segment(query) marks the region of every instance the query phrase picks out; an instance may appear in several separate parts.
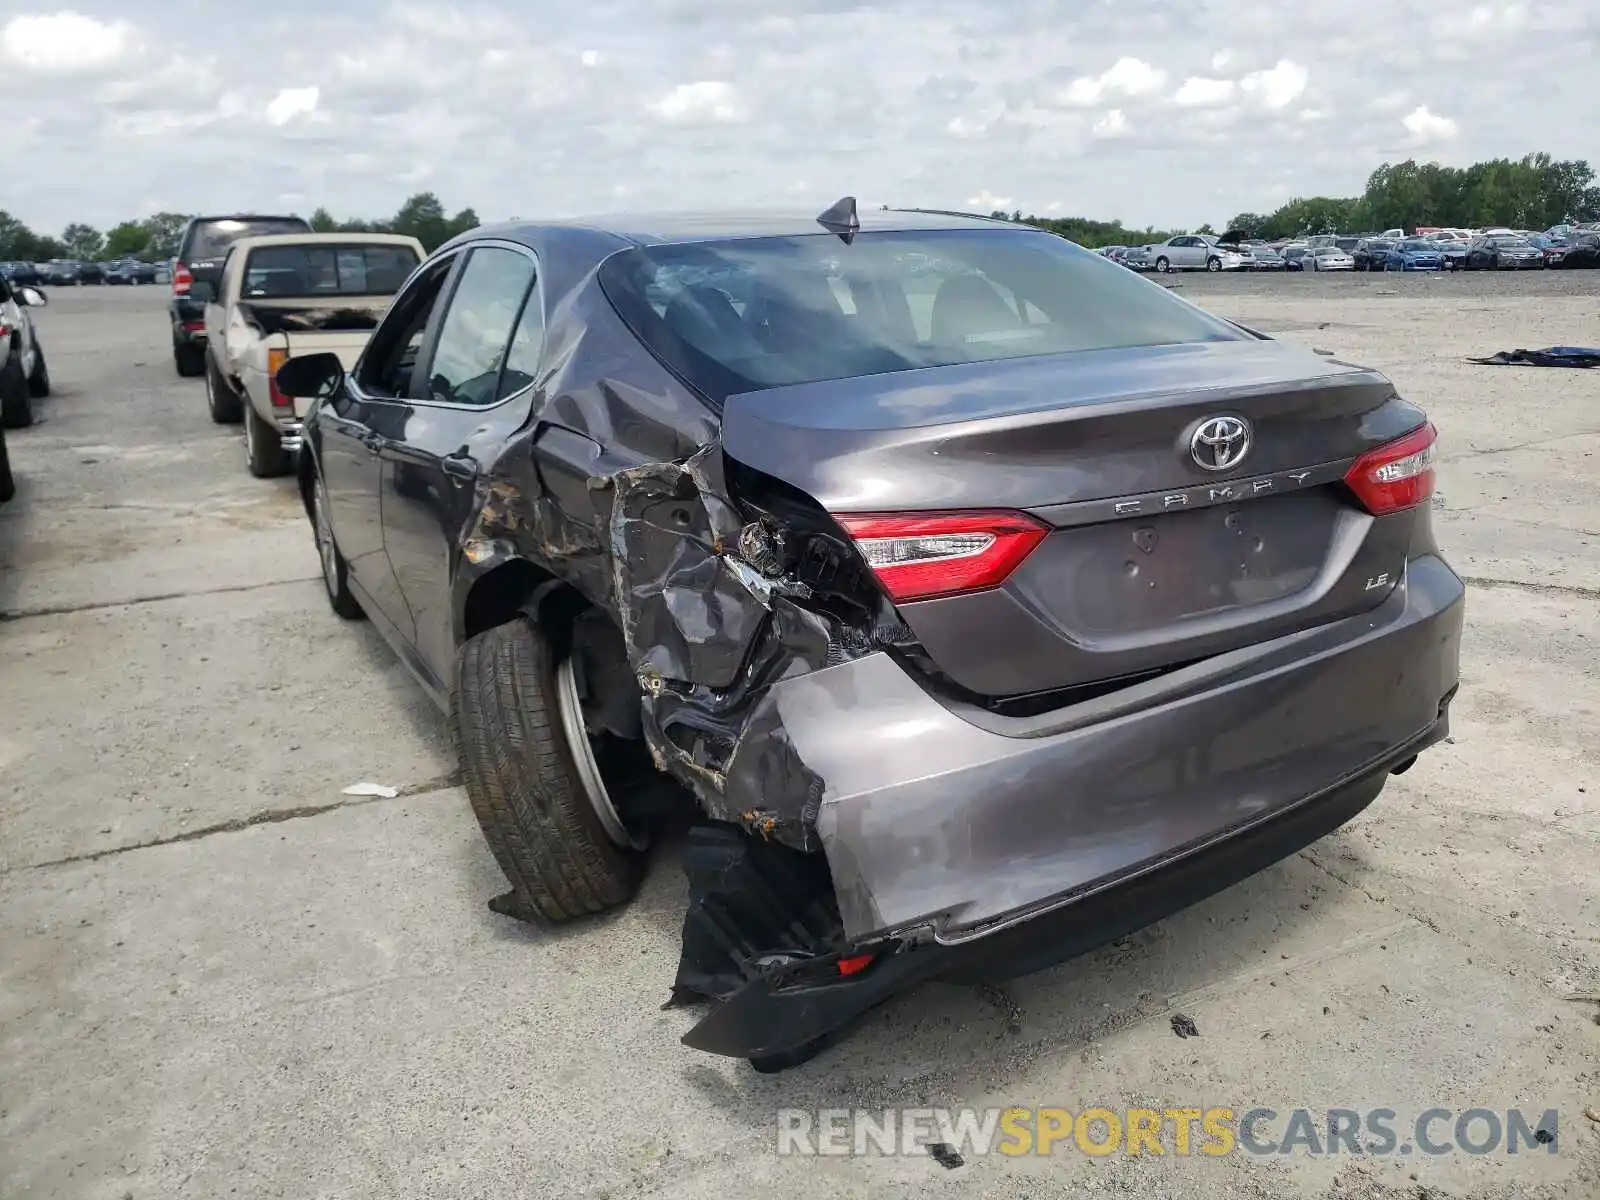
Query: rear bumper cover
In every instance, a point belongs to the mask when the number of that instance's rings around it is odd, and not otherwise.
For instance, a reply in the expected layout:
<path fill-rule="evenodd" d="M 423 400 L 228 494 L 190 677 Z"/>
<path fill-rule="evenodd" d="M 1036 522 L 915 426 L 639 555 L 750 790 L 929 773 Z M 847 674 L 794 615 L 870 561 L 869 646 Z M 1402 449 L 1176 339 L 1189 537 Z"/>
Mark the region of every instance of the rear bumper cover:
<path fill-rule="evenodd" d="M 890 656 L 880 653 L 778 683 L 772 690 L 784 730 L 800 758 L 826 782 L 816 820 L 850 947 L 888 940 L 907 947 L 857 977 L 815 988 L 793 1002 L 769 980 L 757 980 L 728 1000 L 685 1040 L 704 1049 L 741 1055 L 774 1053 L 772 1038 L 792 1046 L 806 1041 L 773 1009 L 822 1005 L 839 1015 L 822 993 L 874 994 L 979 962 L 993 964 L 1044 941 L 1058 959 L 1091 947 L 1115 922 L 1089 912 L 1130 906 L 1123 894 L 1148 894 L 1146 924 L 1171 890 L 1178 908 L 1271 863 L 1329 831 L 1372 800 L 1390 769 L 1445 736 L 1447 704 L 1457 685 L 1464 585 L 1440 558 L 1416 557 L 1384 603 L 1365 614 L 1247 648 L 1058 712 L 1017 720 L 959 708 L 928 693 Z M 1199 856 L 1243 863 L 1240 873 L 1199 872 L 1212 885 L 1194 895 L 1171 874 Z M 738 1012 L 756 1002 L 759 1031 L 717 1032 L 744 1026 Z M 1064 937 L 1056 923 L 1085 936 Z"/>

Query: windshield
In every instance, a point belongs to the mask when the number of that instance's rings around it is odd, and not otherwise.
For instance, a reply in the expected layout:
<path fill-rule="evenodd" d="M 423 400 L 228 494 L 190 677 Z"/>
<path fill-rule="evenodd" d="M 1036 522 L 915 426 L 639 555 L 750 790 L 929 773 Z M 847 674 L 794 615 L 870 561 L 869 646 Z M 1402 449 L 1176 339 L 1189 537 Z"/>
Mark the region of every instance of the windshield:
<path fill-rule="evenodd" d="M 399 245 L 325 244 L 259 247 L 250 252 L 241 291 L 246 298 L 311 298 L 334 295 L 393 295 L 419 262 L 413 248 Z"/>
<path fill-rule="evenodd" d="M 1417 252 L 1435 252 L 1437 248 L 1433 243 L 1421 238 L 1412 238 L 1400 243 L 1400 249 Z"/>
<path fill-rule="evenodd" d="M 661 360 L 714 401 L 747 391 L 841 378 L 1074 351 L 1246 339 L 1239 330 L 1093 254 L 1043 231 L 963 230 L 955 231 L 862 233 L 849 246 L 826 234 L 642 247 L 615 254 L 600 269 L 601 286 L 631 329 Z"/>
<path fill-rule="evenodd" d="M 1506 235 L 1499 235 L 1494 239 L 1500 248 L 1533 248 L 1525 238 Z"/>
<path fill-rule="evenodd" d="M 311 228 L 305 220 L 295 217 L 268 217 L 243 219 L 221 218 L 200 223 L 193 228 L 187 254 L 187 261 L 202 261 L 221 258 L 232 244 L 240 238 L 310 232 Z"/>
<path fill-rule="evenodd" d="M 1314 252 L 1317 257 L 1331 257 L 1342 256 L 1345 252 L 1340 248 L 1336 246 L 1322 246 L 1316 248 Z"/>

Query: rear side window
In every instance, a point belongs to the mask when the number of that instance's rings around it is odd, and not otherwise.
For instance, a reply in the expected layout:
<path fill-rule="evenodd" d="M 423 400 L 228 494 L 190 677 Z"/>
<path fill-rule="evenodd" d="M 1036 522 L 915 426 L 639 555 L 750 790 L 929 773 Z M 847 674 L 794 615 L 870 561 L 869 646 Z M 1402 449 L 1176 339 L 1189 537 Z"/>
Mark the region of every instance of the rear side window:
<path fill-rule="evenodd" d="M 206 261 L 221 258 L 235 241 L 245 237 L 250 237 L 311 232 L 311 227 L 304 219 L 293 217 L 261 217 L 257 218 L 218 218 L 201 221 L 192 226 L 181 257 L 183 261 Z"/>
<path fill-rule="evenodd" d="M 473 249 L 443 316 L 429 372 L 427 395 L 434 401 L 482 406 L 495 403 L 499 397 L 500 374 L 534 277 L 534 263 L 521 253 L 498 247 L 481 247 Z"/>
<path fill-rule="evenodd" d="M 269 246 L 251 250 L 240 292 L 247 298 L 310 298 L 344 295 L 393 295 L 418 264 L 418 257 L 411 247 L 388 245 L 329 245 Z"/>
<path fill-rule="evenodd" d="M 740 392 L 849 377 L 1056 353 L 1246 338 L 1243 333 L 1105 259 L 1044 231 L 996 230 L 860 233 L 849 246 L 827 234 L 640 247 L 613 255 L 600 269 L 601 286 L 626 323 L 657 357 L 715 402 Z"/>

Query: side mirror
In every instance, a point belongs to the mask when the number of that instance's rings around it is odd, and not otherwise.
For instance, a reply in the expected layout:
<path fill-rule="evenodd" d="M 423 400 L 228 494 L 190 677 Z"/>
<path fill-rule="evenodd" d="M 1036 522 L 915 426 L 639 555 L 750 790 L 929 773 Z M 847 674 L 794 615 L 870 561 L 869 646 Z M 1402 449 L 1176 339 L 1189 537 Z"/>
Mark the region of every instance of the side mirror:
<path fill-rule="evenodd" d="M 32 287 L 22 286 L 14 290 L 15 297 L 24 305 L 30 307 L 45 307 L 48 303 L 48 297 L 42 292 Z"/>
<path fill-rule="evenodd" d="M 331 352 L 323 352 L 290 359 L 279 368 L 275 377 L 279 391 L 288 396 L 298 398 L 329 398 L 339 390 L 343 383 L 345 372 L 339 357 Z"/>

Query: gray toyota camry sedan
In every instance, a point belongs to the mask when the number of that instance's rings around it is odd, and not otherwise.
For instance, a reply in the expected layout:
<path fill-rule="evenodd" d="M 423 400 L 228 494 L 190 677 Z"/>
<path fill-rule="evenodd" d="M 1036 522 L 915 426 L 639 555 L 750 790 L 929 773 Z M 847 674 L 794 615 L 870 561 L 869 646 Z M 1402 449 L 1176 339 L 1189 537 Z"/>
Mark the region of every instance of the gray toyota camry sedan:
<path fill-rule="evenodd" d="M 884 996 L 931 978 L 992 980 L 1039 968 L 1125 933 L 1279 860 L 1355 816 L 1444 733 L 1457 682 L 1464 590 L 1433 540 L 1434 426 L 1379 373 L 1237 326 L 1058 236 L 1012 223 L 921 211 L 861 211 L 849 197 L 820 214 L 692 214 L 485 226 L 443 245 L 407 281 L 351 371 L 330 355 L 292 359 L 277 376 L 283 394 L 314 397 L 297 472 L 331 605 L 342 618 L 369 618 L 450 718 L 472 807 L 510 886 L 490 907 L 525 921 L 566 922 L 628 901 L 655 842 L 670 828 L 690 884 L 672 1000 L 709 1006 L 684 1041 L 773 1070 L 813 1053 Z"/>

